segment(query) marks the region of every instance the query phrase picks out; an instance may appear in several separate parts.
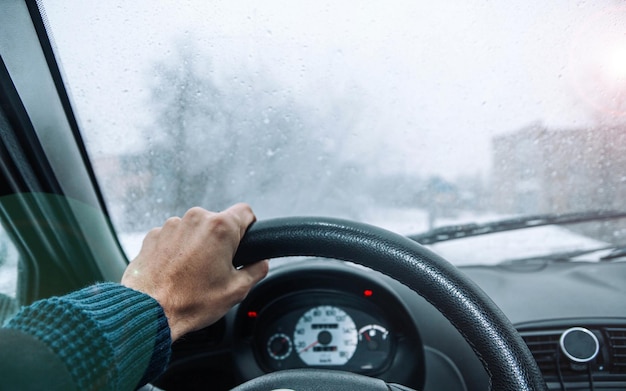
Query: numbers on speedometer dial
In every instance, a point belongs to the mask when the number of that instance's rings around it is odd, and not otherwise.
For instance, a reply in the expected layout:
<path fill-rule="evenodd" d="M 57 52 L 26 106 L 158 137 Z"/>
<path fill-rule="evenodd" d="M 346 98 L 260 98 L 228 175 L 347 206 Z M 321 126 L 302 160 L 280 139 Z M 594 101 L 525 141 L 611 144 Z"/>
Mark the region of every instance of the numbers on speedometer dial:
<path fill-rule="evenodd" d="M 318 306 L 307 311 L 300 317 L 295 327 L 293 340 L 294 348 L 304 363 L 311 366 L 329 366 L 344 365 L 352 356 L 356 349 L 358 341 L 358 333 L 354 322 L 350 316 L 340 308 L 332 306 Z"/>

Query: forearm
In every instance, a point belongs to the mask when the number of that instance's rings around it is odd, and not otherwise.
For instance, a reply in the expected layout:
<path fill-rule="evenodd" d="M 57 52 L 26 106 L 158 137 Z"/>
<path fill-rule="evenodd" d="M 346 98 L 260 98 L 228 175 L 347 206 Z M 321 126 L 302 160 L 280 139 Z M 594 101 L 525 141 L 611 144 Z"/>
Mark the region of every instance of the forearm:
<path fill-rule="evenodd" d="M 164 370 L 170 355 L 170 332 L 163 310 L 156 301 L 149 296 L 117 284 L 107 283 L 92 286 L 64 296 L 42 300 L 23 309 L 5 326 L 34 336 L 48 346 L 66 365 L 78 389 L 129 390 L 154 378 Z"/>

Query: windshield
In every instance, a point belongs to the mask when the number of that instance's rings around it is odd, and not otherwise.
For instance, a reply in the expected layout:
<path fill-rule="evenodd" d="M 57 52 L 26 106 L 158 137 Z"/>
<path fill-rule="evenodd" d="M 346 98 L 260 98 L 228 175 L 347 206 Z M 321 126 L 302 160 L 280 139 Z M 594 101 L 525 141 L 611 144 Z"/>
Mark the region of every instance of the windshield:
<path fill-rule="evenodd" d="M 194 205 L 217 211 L 242 200 L 251 204 L 259 219 L 281 216 L 310 215 L 342 217 L 372 223 L 407 235 L 449 224 L 492 221 L 513 216 L 626 208 L 626 45 L 626 8 L 618 1 L 523 1 L 516 5 L 478 1 L 417 2 L 309 1 L 187 1 L 183 2 L 48 0 L 42 1 L 63 73 L 95 171 L 114 223 L 130 258 L 135 255 L 146 231 Z M 624 243 L 619 223 L 601 222 L 596 228 L 543 227 L 522 237 L 475 238 L 496 248 L 491 255 L 467 250 L 469 239 L 432 247 L 457 264 L 488 263 L 525 255 L 521 247 L 537 252 L 560 251 Z"/>

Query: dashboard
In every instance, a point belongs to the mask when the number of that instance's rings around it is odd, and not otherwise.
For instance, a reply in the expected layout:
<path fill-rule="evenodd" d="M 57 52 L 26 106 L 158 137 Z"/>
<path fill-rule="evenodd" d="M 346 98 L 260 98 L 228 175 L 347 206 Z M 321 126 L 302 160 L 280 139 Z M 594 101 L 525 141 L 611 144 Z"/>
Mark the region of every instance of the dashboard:
<path fill-rule="evenodd" d="M 246 299 L 218 323 L 176 342 L 173 347 L 173 357 L 169 369 L 157 385 L 167 390 L 206 389 L 208 383 L 212 389 L 229 389 L 240 383 L 274 371 L 297 368 L 319 368 L 348 371 L 363 374 L 424 391 L 436 390 L 463 391 L 489 389 L 489 378 L 480 361 L 458 330 L 426 300 L 395 280 L 360 265 L 327 259 L 307 258 L 302 260 L 273 260 L 269 275 L 252 290 Z M 626 309 L 624 305 L 626 269 L 623 264 L 556 263 L 547 265 L 539 270 L 524 268 L 474 266 L 461 268 L 463 272 L 476 283 L 491 297 L 518 329 L 537 361 L 550 390 L 571 389 L 593 389 L 589 381 L 593 379 L 596 389 L 626 389 Z M 590 367 L 568 360 L 559 351 L 561 337 L 572 334 L 572 329 L 585 329 L 582 334 L 597 342 L 597 351 Z M 478 327 L 474 323 L 460 327 Z"/>
<path fill-rule="evenodd" d="M 237 342 L 237 368 L 242 378 L 247 379 L 272 371 L 299 368 L 313 368 L 336 369 L 373 376 L 420 388 L 424 380 L 424 353 L 419 333 L 402 301 L 389 286 L 354 266 L 346 269 L 339 264 L 315 263 L 303 270 L 300 264 L 298 273 L 294 273 L 294 267 L 283 267 L 255 288 L 255 294 L 241 304 L 237 312 L 234 337 Z"/>

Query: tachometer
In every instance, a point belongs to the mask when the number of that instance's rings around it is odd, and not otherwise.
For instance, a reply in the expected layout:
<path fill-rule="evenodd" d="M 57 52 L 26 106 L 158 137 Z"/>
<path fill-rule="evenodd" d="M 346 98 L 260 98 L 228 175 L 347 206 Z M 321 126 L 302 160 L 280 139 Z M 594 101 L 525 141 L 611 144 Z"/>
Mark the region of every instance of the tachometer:
<path fill-rule="evenodd" d="M 292 350 L 292 344 L 288 336 L 282 333 L 276 333 L 269 338 L 267 344 L 267 351 L 270 357 L 276 360 L 282 360 L 288 357 Z"/>
<path fill-rule="evenodd" d="M 355 352 L 358 341 L 358 333 L 354 322 L 350 316 L 340 308 L 332 306 L 319 306 L 309 310 L 299 318 L 294 331 L 294 347 L 300 357 L 305 364 L 313 366 L 333 366 L 346 364 Z"/>

